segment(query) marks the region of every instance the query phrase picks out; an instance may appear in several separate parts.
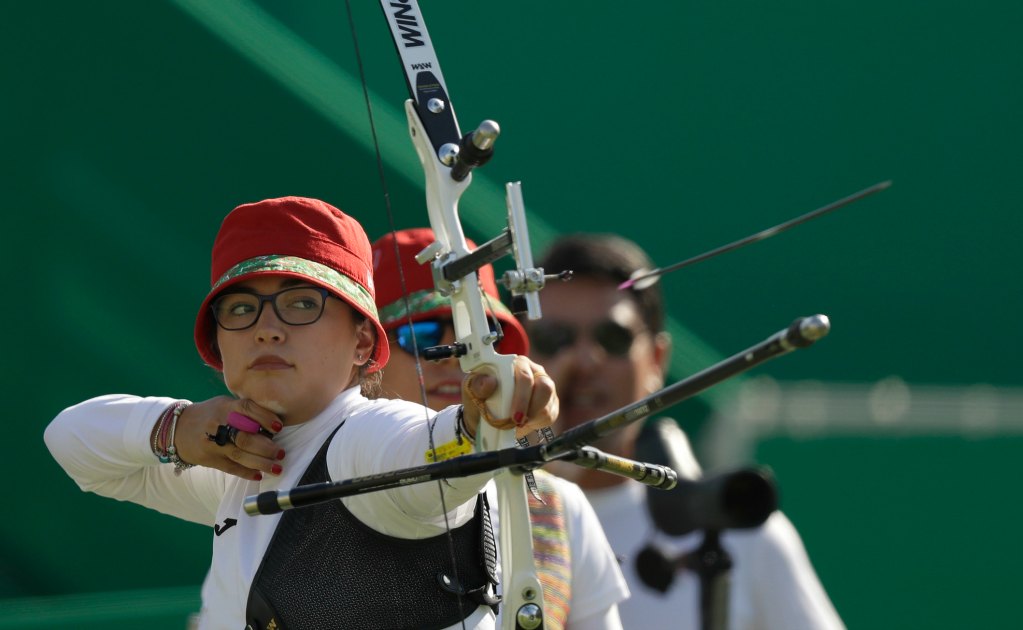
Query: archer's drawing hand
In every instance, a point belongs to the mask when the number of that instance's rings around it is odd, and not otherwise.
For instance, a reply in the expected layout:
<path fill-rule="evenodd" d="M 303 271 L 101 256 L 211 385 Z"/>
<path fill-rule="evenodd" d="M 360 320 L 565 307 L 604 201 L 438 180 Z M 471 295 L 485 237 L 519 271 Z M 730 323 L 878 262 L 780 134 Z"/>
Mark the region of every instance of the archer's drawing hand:
<path fill-rule="evenodd" d="M 263 473 L 279 475 L 283 469 L 281 462 L 285 454 L 281 448 L 273 443 L 272 436 L 283 429 L 283 424 L 276 414 L 248 399 L 237 399 L 227 396 L 220 396 L 190 405 L 182 412 L 177 425 L 175 441 L 179 457 L 187 463 L 214 468 L 246 479 L 260 480 Z M 257 422 L 260 428 L 259 432 L 231 431 L 230 435 L 233 439 L 220 446 L 215 440 L 221 425 L 227 425 L 230 412 L 237 412 Z"/>

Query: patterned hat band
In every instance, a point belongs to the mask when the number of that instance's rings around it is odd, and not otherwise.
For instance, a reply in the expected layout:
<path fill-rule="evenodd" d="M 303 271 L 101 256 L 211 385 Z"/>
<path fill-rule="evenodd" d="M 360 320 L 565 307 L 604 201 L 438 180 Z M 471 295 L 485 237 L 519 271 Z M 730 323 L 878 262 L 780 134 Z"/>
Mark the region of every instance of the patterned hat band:
<path fill-rule="evenodd" d="M 210 292 L 212 297 L 220 287 L 239 277 L 258 273 L 279 272 L 300 275 L 331 289 L 341 297 L 356 305 L 379 321 L 373 296 L 362 286 L 347 276 L 325 265 L 295 256 L 267 255 L 252 258 L 241 262 L 229 269 L 215 282 Z"/>
<path fill-rule="evenodd" d="M 379 309 L 380 322 L 386 328 L 402 324 L 410 317 L 445 309 L 450 310 L 450 304 L 449 299 L 433 289 L 412 292 L 407 299 L 400 299 Z M 485 299 L 486 311 L 509 318 L 514 318 L 513 314 L 500 300 L 492 298 L 488 295 Z"/>

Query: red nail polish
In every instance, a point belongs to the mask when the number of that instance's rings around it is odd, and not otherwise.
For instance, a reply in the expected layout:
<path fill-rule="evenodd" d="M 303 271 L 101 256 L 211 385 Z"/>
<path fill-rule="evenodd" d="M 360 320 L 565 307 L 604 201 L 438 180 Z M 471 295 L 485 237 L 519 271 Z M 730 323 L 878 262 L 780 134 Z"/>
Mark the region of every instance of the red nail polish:
<path fill-rule="evenodd" d="M 282 423 L 278 421 L 274 421 L 272 424 L 272 429 L 276 434 L 276 432 L 280 432 L 283 428 L 283 424 Z"/>
<path fill-rule="evenodd" d="M 258 472 L 253 476 L 252 480 L 258 481 L 262 480 L 262 474 Z"/>
<path fill-rule="evenodd" d="M 514 421 L 517 426 L 521 426 L 524 422 L 524 413 L 520 411 L 515 413 L 513 417 Z"/>
<path fill-rule="evenodd" d="M 276 456 L 276 460 L 283 460 L 285 457 L 285 452 L 282 448 L 277 452 Z"/>
<path fill-rule="evenodd" d="M 271 473 L 275 475 L 280 475 L 283 469 L 281 465 L 277 464 L 273 464 L 271 467 Z"/>

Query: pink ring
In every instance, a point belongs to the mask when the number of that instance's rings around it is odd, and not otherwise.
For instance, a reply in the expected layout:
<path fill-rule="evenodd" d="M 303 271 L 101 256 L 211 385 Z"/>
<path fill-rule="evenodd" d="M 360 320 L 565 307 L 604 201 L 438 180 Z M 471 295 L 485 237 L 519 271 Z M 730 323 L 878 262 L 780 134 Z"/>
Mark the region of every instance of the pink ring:
<path fill-rule="evenodd" d="M 252 433 L 257 433 L 261 426 L 255 421 L 247 416 L 237 412 L 230 412 L 227 419 L 227 424 L 242 431 Z"/>

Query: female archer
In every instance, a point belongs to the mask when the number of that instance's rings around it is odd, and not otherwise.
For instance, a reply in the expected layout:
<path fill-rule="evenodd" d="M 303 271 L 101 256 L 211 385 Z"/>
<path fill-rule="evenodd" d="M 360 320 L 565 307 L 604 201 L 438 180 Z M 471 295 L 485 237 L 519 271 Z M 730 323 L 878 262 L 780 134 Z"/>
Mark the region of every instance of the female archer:
<path fill-rule="evenodd" d="M 430 457 L 428 443 L 448 444 L 477 431 L 481 415 L 475 404 L 453 405 L 435 413 L 408 401 L 376 399 L 381 371 L 389 359 L 389 344 L 375 307 L 370 244 L 359 222 L 332 206 L 316 199 L 287 197 L 238 206 L 224 219 L 212 252 L 211 289 L 198 311 L 194 340 L 204 361 L 221 373 L 230 394 L 199 402 L 159 397 L 101 396 L 65 409 L 48 427 L 44 437 L 53 456 L 83 490 L 143 505 L 180 518 L 213 526 L 234 519 L 236 526 L 217 529 L 210 572 L 202 590 L 201 629 L 253 627 L 314 628 L 494 627 L 493 571 L 483 552 L 491 537 L 482 490 L 490 476 L 483 475 L 356 496 L 271 516 L 249 517 L 242 508 L 246 496 L 313 482 L 345 479 L 421 465 Z M 517 356 L 510 419 L 485 420 L 501 428 L 537 429 L 552 424 L 559 404 L 551 382 L 534 362 Z M 496 380 L 485 375 L 466 376 L 467 398 L 485 399 L 497 389 Z"/>

